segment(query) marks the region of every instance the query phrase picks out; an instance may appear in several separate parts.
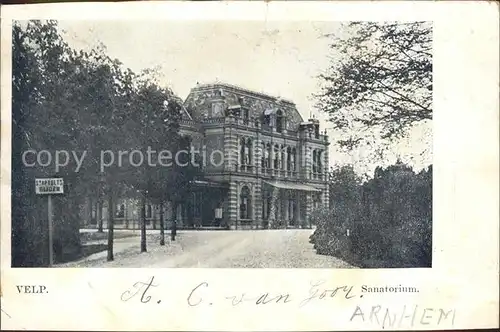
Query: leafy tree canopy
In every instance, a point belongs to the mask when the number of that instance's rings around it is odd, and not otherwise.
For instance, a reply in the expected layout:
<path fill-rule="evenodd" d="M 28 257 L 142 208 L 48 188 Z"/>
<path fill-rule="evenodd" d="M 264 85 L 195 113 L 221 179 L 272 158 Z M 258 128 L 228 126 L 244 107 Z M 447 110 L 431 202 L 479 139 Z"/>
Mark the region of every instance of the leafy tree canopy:
<path fill-rule="evenodd" d="M 12 179 L 13 261 L 15 266 L 41 264 L 44 253 L 40 248 L 47 248 L 39 234 L 44 229 L 37 220 L 40 214 L 39 198 L 34 193 L 34 177 L 64 177 L 68 190 L 53 203 L 67 214 L 58 213 L 60 221 L 56 221 L 55 231 L 76 234 L 74 242 L 78 242 L 78 229 L 85 196 L 100 200 L 108 195 L 108 205 L 113 203 L 112 196 L 132 195 L 139 191 L 160 202 L 168 197 L 162 194 L 169 188 L 189 183 L 189 171 L 182 169 L 165 169 L 146 167 L 132 167 L 129 158 L 124 158 L 124 164 L 119 166 L 117 160 L 103 172 L 100 171 L 101 152 L 110 150 L 117 159 L 120 151 L 141 150 L 144 154 L 149 146 L 155 150 L 177 150 L 182 143 L 179 133 L 180 105 L 176 96 L 167 88 L 161 87 L 156 78 L 158 71 L 154 69 L 136 73 L 124 67 L 120 60 L 109 58 L 103 45 L 86 52 L 73 49 L 66 43 L 56 21 L 14 22 L 12 32 Z M 53 154 L 57 151 L 77 152 L 80 157 L 84 151 L 86 156 L 80 169 L 76 172 L 73 158 L 70 163 L 56 172 L 52 164 L 47 167 L 37 165 L 30 167 L 23 164 L 22 155 L 27 150 L 47 150 Z"/>
<path fill-rule="evenodd" d="M 386 141 L 403 136 L 413 124 L 432 119 L 432 25 L 425 22 L 396 23 L 392 22 L 381 23 L 375 22 L 353 22 L 346 25 L 346 33 L 340 36 L 326 35 L 332 39 L 331 51 L 336 55 L 327 71 L 319 77 L 322 87 L 320 92 L 316 96 L 318 109 L 327 114 L 335 129 L 341 130 L 347 138 L 338 142 L 340 146 L 352 149 L 371 133 Z"/>

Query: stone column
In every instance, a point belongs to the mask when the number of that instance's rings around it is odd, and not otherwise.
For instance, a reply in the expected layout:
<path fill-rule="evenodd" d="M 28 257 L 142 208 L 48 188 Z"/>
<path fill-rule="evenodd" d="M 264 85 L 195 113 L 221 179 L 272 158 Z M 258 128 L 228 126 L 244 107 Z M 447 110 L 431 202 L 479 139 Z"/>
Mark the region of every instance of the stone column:
<path fill-rule="evenodd" d="M 322 204 L 324 208 L 329 209 L 329 191 L 328 184 L 326 184 L 322 192 Z"/>
<path fill-rule="evenodd" d="M 312 149 L 311 147 L 307 147 L 306 150 L 306 177 L 304 178 L 308 179 L 311 179 L 312 177 Z"/>
<path fill-rule="evenodd" d="M 269 158 L 268 160 L 269 164 L 269 168 L 268 166 L 269 171 L 268 173 L 269 175 L 273 175 L 274 159 L 274 146 L 272 142 L 269 142 L 269 144 L 270 148 L 268 154 L 269 152 Z"/>
<path fill-rule="evenodd" d="M 310 179 L 310 175 L 312 167 L 311 154 L 311 148 L 305 143 L 304 143 L 301 148 L 300 155 L 301 160 L 300 165 L 300 170 L 301 178 L 306 179 Z"/>
<path fill-rule="evenodd" d="M 233 182 L 230 183 L 228 202 L 228 209 L 227 213 L 228 217 L 228 224 L 229 224 L 231 228 L 235 228 L 236 226 L 237 221 L 239 217 L 239 207 L 238 205 L 239 201 L 237 183 Z"/>
<path fill-rule="evenodd" d="M 222 219 L 221 224 L 224 226 L 230 225 L 230 221 L 229 206 L 230 208 L 229 200 L 230 190 L 226 191 L 224 191 L 224 193 L 222 201 Z M 201 214 L 203 214 L 203 208 L 201 211 Z"/>
<path fill-rule="evenodd" d="M 285 226 L 288 226 L 289 222 L 289 205 L 290 191 L 286 190 L 285 195 L 282 203 L 285 208 L 284 209 L 284 214 Z"/>
<path fill-rule="evenodd" d="M 306 192 L 306 211 L 305 215 L 306 219 L 305 220 L 306 224 L 310 225 L 310 215 L 312 211 L 312 193 L 310 192 Z"/>
<path fill-rule="evenodd" d="M 323 206 L 327 209 L 329 209 L 329 188 L 328 184 L 329 172 L 329 152 L 328 147 L 327 145 L 323 153 L 323 159 L 324 175 L 325 187 L 323 198 Z"/>
<path fill-rule="evenodd" d="M 262 157 L 264 152 L 262 150 L 262 139 L 258 138 L 253 141 L 252 156 L 253 173 L 260 174 L 262 173 Z"/>
<path fill-rule="evenodd" d="M 303 143 L 301 146 L 299 151 L 298 152 L 300 160 L 300 169 L 301 177 L 306 177 L 304 176 L 306 173 L 306 164 L 307 148 L 306 143 Z"/>
<path fill-rule="evenodd" d="M 298 190 L 296 192 L 295 190 L 296 204 L 296 211 L 295 222 L 295 226 L 297 226 L 297 224 L 300 224 L 302 219 L 301 210 L 302 196 L 302 192 Z"/>
<path fill-rule="evenodd" d="M 277 205 L 279 192 L 278 188 L 272 187 L 271 192 L 272 197 L 271 202 L 269 217 L 269 221 L 271 224 L 275 222 L 277 217 L 276 209 Z"/>
<path fill-rule="evenodd" d="M 267 195 L 263 197 L 263 202 L 262 221 L 264 221 L 265 217 L 265 215 L 264 215 L 268 209 Z M 263 222 L 262 224 L 264 224 Z"/>
<path fill-rule="evenodd" d="M 269 168 L 273 171 L 271 171 L 273 175 L 274 173 L 274 168 L 275 152 L 275 143 L 273 143 L 271 144 L 270 159 L 270 163 Z"/>
<path fill-rule="evenodd" d="M 258 229 L 262 223 L 261 221 L 262 219 L 262 186 L 261 182 L 258 182 L 253 185 L 253 194 L 252 203 L 253 207 L 252 209 L 252 213 L 254 224 Z"/>
<path fill-rule="evenodd" d="M 242 159 L 244 159 L 244 155 L 243 155 L 241 150 L 242 148 L 241 142 L 241 138 L 240 136 L 236 136 L 236 141 L 237 145 L 236 150 L 236 158 L 237 162 L 236 163 L 237 167 L 237 171 L 241 171 L 242 163 Z"/>
<path fill-rule="evenodd" d="M 224 170 L 230 172 L 236 171 L 237 159 L 239 154 L 238 151 L 238 140 L 236 130 L 233 129 L 231 121 L 226 122 L 227 127 L 225 128 L 224 137 Z"/>
<path fill-rule="evenodd" d="M 282 205 L 281 207 L 282 199 L 282 193 L 281 189 L 276 189 L 276 191 L 277 191 L 275 204 L 276 208 L 276 220 L 282 220 L 282 215 L 281 211 Z"/>

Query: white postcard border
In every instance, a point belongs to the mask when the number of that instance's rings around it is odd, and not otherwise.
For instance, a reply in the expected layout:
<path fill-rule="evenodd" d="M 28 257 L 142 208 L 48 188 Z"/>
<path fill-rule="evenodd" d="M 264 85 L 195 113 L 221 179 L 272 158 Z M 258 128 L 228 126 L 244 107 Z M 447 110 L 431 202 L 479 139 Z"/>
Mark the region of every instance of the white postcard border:
<path fill-rule="evenodd" d="M 439 324 L 435 318 L 430 324 L 414 324 L 413 329 L 460 328 L 498 328 L 498 106 L 498 7 L 494 3 L 450 2 L 361 2 L 250 2 L 170 3 L 150 2 L 128 3 L 60 4 L 2 7 L 1 121 L 1 273 L 2 329 L 143 330 L 333 330 L 382 329 L 382 325 L 357 317 L 350 321 L 358 305 L 365 309 L 376 305 L 393 308 L 412 307 L 454 310 L 453 326 L 448 319 Z M 317 269 L 299 270 L 271 269 L 262 270 L 216 269 L 34 269 L 10 268 L 10 123 L 11 71 L 10 18 L 99 19 L 256 20 L 426 20 L 434 22 L 434 116 L 433 269 L 321 270 Z M 298 303 L 309 294 L 311 283 L 323 281 L 325 287 L 404 284 L 419 288 L 419 294 L 374 294 L 349 300 L 339 298 L 316 300 L 303 307 L 291 303 L 260 306 L 250 303 L 234 306 L 224 298 L 244 292 L 256 296 L 265 292 L 272 294 L 290 293 Z M 137 281 L 147 282 L 153 275 L 159 286 L 150 294 L 153 300 L 145 304 L 136 299 L 124 303 L 119 297 Z M 46 285 L 50 293 L 42 295 L 17 294 L 16 284 Z M 203 286 L 203 304 L 189 307 L 188 297 L 193 288 L 205 281 L 209 286 Z"/>

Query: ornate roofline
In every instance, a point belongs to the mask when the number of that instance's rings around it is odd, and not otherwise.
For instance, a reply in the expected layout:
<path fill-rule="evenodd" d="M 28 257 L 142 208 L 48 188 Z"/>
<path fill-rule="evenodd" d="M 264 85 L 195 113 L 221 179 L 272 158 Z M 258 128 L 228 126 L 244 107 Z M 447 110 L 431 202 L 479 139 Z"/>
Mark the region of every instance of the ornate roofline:
<path fill-rule="evenodd" d="M 234 90 L 241 93 L 241 92 L 252 95 L 256 97 L 264 98 L 268 100 L 270 99 L 274 101 L 280 101 L 288 104 L 291 106 L 295 106 L 295 103 L 289 99 L 281 97 L 275 96 L 270 95 L 265 93 L 252 90 L 244 88 L 243 87 L 230 84 L 221 82 L 217 82 L 213 83 L 208 83 L 198 84 L 190 90 L 193 91 L 217 88 L 225 88 Z"/>
<path fill-rule="evenodd" d="M 187 109 L 186 109 L 184 101 L 179 97 L 175 95 L 174 94 L 173 99 L 178 102 L 181 107 L 181 111 L 185 113 L 192 122 L 193 119 L 191 115 Z"/>

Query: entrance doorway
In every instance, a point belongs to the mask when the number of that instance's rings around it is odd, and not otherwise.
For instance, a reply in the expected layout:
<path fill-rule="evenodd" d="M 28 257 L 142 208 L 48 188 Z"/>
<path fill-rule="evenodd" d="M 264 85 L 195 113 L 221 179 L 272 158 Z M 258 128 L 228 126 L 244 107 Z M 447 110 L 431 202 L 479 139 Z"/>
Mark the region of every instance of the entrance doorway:
<path fill-rule="evenodd" d="M 224 202 L 227 195 L 227 190 L 224 188 L 204 188 L 199 191 L 196 202 L 197 206 L 195 209 L 200 211 L 200 215 L 198 219 L 200 226 L 205 227 L 220 227 L 221 219 L 216 217 L 216 209 L 224 207 Z M 225 212 L 222 209 L 223 216 Z"/>

